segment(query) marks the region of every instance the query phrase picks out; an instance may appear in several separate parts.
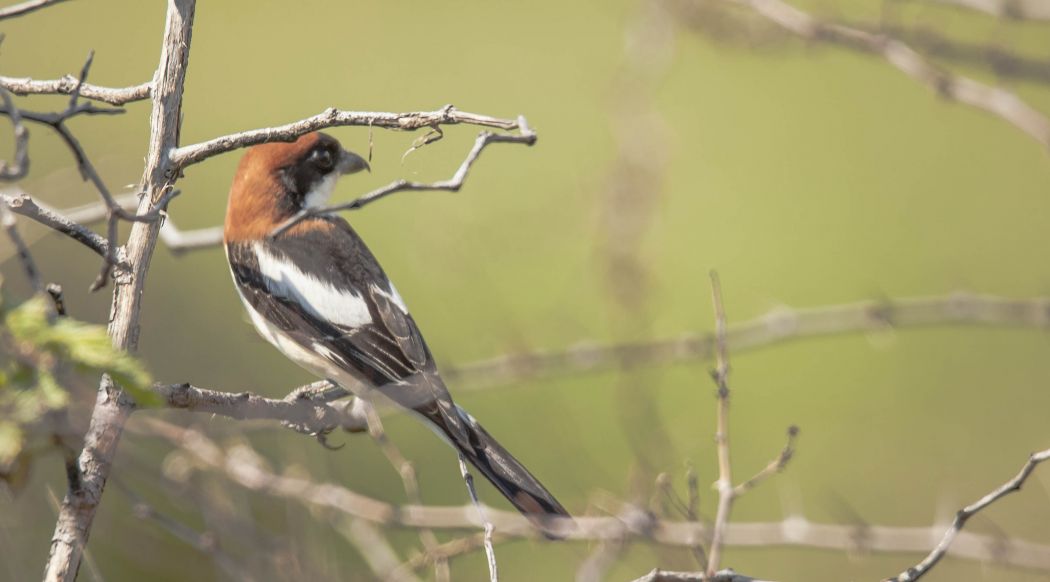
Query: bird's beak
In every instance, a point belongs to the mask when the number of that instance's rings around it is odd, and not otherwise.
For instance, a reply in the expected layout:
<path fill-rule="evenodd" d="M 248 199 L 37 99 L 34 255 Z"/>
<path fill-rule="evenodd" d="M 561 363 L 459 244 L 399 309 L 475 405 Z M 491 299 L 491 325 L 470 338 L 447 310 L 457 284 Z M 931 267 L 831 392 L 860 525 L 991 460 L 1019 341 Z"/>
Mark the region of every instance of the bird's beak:
<path fill-rule="evenodd" d="M 338 171 L 343 175 L 355 173 L 364 170 L 371 171 L 368 162 L 359 155 L 341 148 L 337 167 Z"/>

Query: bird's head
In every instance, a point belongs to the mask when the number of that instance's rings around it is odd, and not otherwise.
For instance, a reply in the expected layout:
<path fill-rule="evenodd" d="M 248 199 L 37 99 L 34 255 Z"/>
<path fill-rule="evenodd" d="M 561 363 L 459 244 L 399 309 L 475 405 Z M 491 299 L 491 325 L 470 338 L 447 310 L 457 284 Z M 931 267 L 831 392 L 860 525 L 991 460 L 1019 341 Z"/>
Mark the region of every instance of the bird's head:
<path fill-rule="evenodd" d="M 315 132 L 301 136 L 294 142 L 274 142 L 257 145 L 247 149 L 239 165 L 231 187 L 224 231 L 225 240 L 251 240 L 264 238 L 283 222 L 302 210 L 325 206 L 339 176 L 369 169 L 368 163 L 361 157 L 342 148 L 337 140 L 326 134 Z"/>

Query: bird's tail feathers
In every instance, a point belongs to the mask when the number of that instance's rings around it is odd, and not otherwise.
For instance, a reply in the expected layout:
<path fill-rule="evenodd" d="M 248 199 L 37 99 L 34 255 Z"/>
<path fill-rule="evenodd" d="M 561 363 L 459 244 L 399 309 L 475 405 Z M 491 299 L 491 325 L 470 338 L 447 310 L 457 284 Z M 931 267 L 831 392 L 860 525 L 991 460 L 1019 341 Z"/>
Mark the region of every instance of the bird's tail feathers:
<path fill-rule="evenodd" d="M 466 411 L 450 402 L 450 406 L 434 406 L 425 411 L 419 411 L 439 429 L 464 459 L 472 465 L 506 497 L 518 510 L 547 536 L 553 538 L 563 537 L 571 521 L 571 516 L 546 488 Z"/>

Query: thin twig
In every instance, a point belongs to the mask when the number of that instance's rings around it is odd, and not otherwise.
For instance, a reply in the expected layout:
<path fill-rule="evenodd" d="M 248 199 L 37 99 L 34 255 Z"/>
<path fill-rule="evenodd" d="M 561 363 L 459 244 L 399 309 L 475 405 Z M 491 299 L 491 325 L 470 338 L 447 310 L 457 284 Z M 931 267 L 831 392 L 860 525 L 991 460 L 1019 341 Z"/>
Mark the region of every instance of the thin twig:
<path fill-rule="evenodd" d="M 974 515 L 1007 495 L 1019 491 L 1037 465 L 1050 459 L 1050 448 L 1042 451 L 1031 454 L 1017 475 L 999 487 L 975 502 L 959 510 L 956 514 L 952 524 L 945 532 L 939 543 L 921 562 L 894 577 L 887 579 L 887 582 L 913 582 L 919 579 L 927 573 L 948 553 L 949 549 L 969 519 Z"/>
<path fill-rule="evenodd" d="M 345 210 L 356 210 L 399 191 L 447 191 L 456 192 L 460 190 L 470 169 L 487 145 L 494 143 L 518 143 L 530 146 L 536 142 L 537 136 L 528 126 L 524 117 L 519 117 L 516 126 L 520 133 L 516 135 L 481 132 L 476 139 L 474 145 L 452 177 L 446 180 L 428 183 L 399 180 L 361 196 L 348 203 L 320 208 L 311 208 L 301 211 L 283 223 L 272 232 L 270 237 L 277 237 L 307 217 Z"/>
<path fill-rule="evenodd" d="M 15 247 L 21 264 L 32 289 L 37 294 L 42 293 L 44 289 L 37 268 L 25 242 L 18 231 L 16 218 L 5 198 L 0 201 L 0 224 Z"/>
<path fill-rule="evenodd" d="M 101 256 L 106 256 L 110 245 L 107 240 L 84 226 L 38 202 L 31 197 L 23 193 L 0 194 L 0 202 L 13 212 L 31 219 L 39 223 L 74 239 Z"/>
<path fill-rule="evenodd" d="M 479 518 L 484 525 L 484 548 L 486 556 L 490 582 L 498 582 L 498 572 L 496 559 L 492 539 L 494 528 L 492 522 L 488 519 L 486 510 L 482 505 L 476 491 L 472 474 L 469 471 L 465 459 L 459 455 L 459 465 L 461 473 L 467 488 L 472 503 L 477 512 Z"/>
<path fill-rule="evenodd" d="M 277 141 L 293 141 L 301 135 L 327 128 L 343 126 L 366 126 L 409 131 L 441 125 L 467 124 L 510 131 L 516 129 L 524 132 L 518 121 L 497 118 L 458 110 L 451 105 L 447 105 L 435 111 L 398 113 L 347 111 L 331 108 L 317 115 L 285 125 L 251 130 L 223 136 L 199 143 L 180 147 L 172 152 L 171 157 L 174 168 L 181 169 L 224 153 L 262 143 Z"/>
<path fill-rule="evenodd" d="M 80 83 L 80 96 L 117 106 L 132 102 L 149 99 L 151 95 L 152 82 L 143 83 L 139 85 L 122 88 L 113 88 L 94 85 L 79 82 L 78 78 L 71 75 L 67 75 L 59 79 L 53 80 L 34 80 L 30 78 L 21 78 L 0 76 L 0 86 L 10 92 L 17 95 L 70 95 L 75 89 Z"/>
<path fill-rule="evenodd" d="M 28 173 L 29 167 L 28 147 L 29 133 L 23 122 L 21 111 L 15 106 L 11 97 L 7 90 L 0 88 L 0 96 L 13 126 L 14 144 L 15 150 L 10 163 L 0 160 L 0 180 L 7 181 L 13 181 L 21 179 Z"/>
<path fill-rule="evenodd" d="M 795 442 L 799 433 L 798 426 L 790 426 L 787 432 L 787 442 L 784 447 L 776 457 L 765 467 L 749 479 L 735 486 L 733 493 L 734 497 L 738 497 L 746 493 L 768 478 L 783 470 L 793 457 L 795 449 Z"/>
<path fill-rule="evenodd" d="M 717 570 L 720 563 L 726 530 L 734 498 L 734 490 L 732 482 L 729 436 L 729 402 L 730 392 L 728 382 L 730 367 L 728 353 L 726 316 L 722 299 L 722 292 L 718 275 L 715 271 L 711 271 L 710 276 L 712 292 L 712 299 L 716 316 L 716 367 L 712 374 L 717 386 L 717 397 L 718 401 L 716 439 L 719 475 L 716 485 L 719 499 L 710 546 L 708 564 L 705 571 L 708 576 L 713 576 Z"/>

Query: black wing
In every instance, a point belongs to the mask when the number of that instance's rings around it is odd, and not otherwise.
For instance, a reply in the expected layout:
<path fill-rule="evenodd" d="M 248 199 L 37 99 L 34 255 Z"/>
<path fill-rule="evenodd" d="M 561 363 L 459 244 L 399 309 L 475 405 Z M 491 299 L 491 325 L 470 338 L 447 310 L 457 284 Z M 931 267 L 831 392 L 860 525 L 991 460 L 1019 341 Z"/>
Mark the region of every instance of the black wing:
<path fill-rule="evenodd" d="M 227 251 L 234 277 L 243 297 L 258 314 L 305 349 L 313 351 L 373 387 L 404 384 L 417 374 L 436 372 L 432 357 L 413 319 L 371 252 L 345 221 L 334 216 L 315 220 L 314 228 L 301 229 L 272 241 L 240 241 L 227 243 Z M 391 386 L 385 393 L 397 402 L 406 405 Z M 443 387 L 434 396 L 449 397 Z"/>

